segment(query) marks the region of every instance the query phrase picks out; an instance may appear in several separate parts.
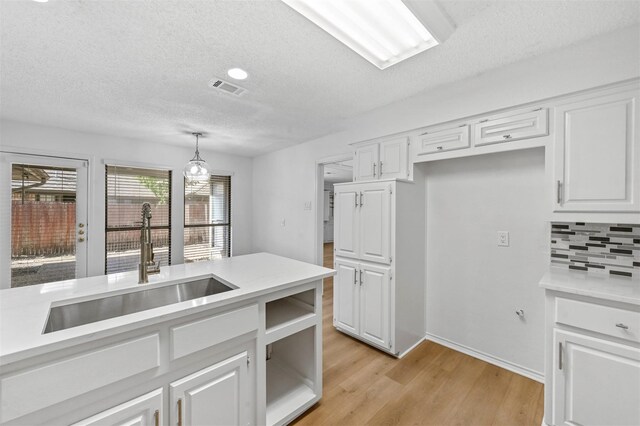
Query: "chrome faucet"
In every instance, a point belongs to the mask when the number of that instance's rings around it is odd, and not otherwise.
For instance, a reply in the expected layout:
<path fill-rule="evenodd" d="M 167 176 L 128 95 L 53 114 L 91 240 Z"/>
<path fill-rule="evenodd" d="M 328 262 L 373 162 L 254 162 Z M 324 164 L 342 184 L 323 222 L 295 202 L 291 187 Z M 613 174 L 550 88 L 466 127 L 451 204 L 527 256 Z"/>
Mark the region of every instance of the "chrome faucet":
<path fill-rule="evenodd" d="M 151 213 L 151 207 L 149 203 L 144 203 L 142 207 L 142 223 L 140 239 L 141 247 L 139 270 L 139 284 L 148 283 L 148 274 L 156 274 L 160 272 L 159 261 L 157 264 L 154 260 L 153 245 L 151 239 L 151 229 L 150 220 L 152 216 Z"/>

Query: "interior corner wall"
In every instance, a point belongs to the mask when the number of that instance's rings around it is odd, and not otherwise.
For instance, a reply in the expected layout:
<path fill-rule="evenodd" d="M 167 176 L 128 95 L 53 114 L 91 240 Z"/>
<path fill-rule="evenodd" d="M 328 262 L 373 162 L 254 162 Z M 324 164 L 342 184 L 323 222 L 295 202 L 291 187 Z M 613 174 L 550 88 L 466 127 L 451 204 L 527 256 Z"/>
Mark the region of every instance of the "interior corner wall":
<path fill-rule="evenodd" d="M 37 153 L 55 156 L 80 158 L 89 161 L 89 175 L 90 183 L 88 228 L 87 232 L 88 254 L 88 274 L 91 276 L 104 274 L 105 240 L 104 230 L 105 224 L 105 161 L 126 165 L 170 167 L 173 175 L 172 194 L 172 264 L 183 263 L 184 213 L 184 186 L 182 176 L 182 170 L 187 161 L 193 157 L 193 148 L 156 143 L 149 140 L 137 140 L 82 132 L 7 120 L 1 120 L 0 125 L 0 150 L 23 153 Z M 201 153 L 214 170 L 232 172 L 232 248 L 235 255 L 250 253 L 252 249 L 252 175 L 253 171 L 251 158 L 229 155 L 201 149 Z"/>
<path fill-rule="evenodd" d="M 502 67 L 468 79 L 443 86 L 347 120 L 342 123 L 343 131 L 329 135 L 253 159 L 253 250 L 266 251 L 310 262 L 316 262 L 316 206 L 312 204 L 312 210 L 305 210 L 303 205 L 316 199 L 316 160 L 352 152 L 348 144 L 418 128 L 447 121 L 617 82 L 640 76 L 640 49 L 639 26 L 633 26 L 543 55 Z"/>
<path fill-rule="evenodd" d="M 546 192 L 544 174 L 544 147 L 526 150 L 439 161 L 422 165 L 426 182 L 426 325 L 428 335 L 487 355 L 523 370 L 543 376 L 544 327 L 544 294 L 537 284 L 548 266 L 548 237 Z M 509 231 L 509 247 L 498 246 L 497 231 Z M 515 314 L 517 310 L 524 310 L 524 318 Z"/>

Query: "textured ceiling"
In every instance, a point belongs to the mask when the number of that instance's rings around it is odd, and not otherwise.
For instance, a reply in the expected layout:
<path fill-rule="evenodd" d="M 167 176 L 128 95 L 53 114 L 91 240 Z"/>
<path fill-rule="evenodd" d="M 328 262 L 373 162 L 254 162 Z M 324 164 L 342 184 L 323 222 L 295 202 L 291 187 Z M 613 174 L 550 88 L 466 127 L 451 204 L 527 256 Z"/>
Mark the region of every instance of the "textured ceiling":
<path fill-rule="evenodd" d="M 193 144 L 192 137 L 182 134 L 186 130 L 205 130 L 209 135 L 201 144 L 209 149 L 252 156 L 299 143 L 340 130 L 342 120 L 426 90 L 639 22 L 640 1 L 438 1 L 458 28 L 444 44 L 381 71 L 278 0 L 198 1 L 51 0 L 46 2 L 0 0 L 0 117 L 86 131 L 179 144 Z M 226 77 L 226 69 L 237 66 L 246 69 L 251 77 L 240 84 L 249 91 L 240 98 L 215 92 L 206 85 L 213 76 Z"/>

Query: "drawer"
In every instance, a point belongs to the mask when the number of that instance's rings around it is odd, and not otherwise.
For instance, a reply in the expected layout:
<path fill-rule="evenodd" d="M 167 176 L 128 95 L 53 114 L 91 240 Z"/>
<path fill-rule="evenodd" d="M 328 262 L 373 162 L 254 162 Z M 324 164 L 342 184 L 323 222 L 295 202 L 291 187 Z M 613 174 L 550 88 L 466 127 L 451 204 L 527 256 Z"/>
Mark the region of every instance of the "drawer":
<path fill-rule="evenodd" d="M 454 150 L 467 148 L 470 146 L 469 129 L 468 125 L 461 126 L 451 129 L 446 129 L 431 133 L 428 132 L 417 137 L 417 155 L 423 155 Z"/>
<path fill-rule="evenodd" d="M 474 145 L 479 146 L 512 141 L 542 136 L 548 135 L 548 130 L 547 109 L 543 108 L 537 110 L 505 117 L 485 120 L 474 125 Z"/>
<path fill-rule="evenodd" d="M 243 308 L 220 314 L 178 326 L 170 328 L 171 342 L 171 359 L 174 360 L 191 354 L 234 338 L 246 333 L 254 331 L 258 329 L 258 306 L 255 304 Z"/>
<path fill-rule="evenodd" d="M 16 418 L 70 399 L 135 375 L 158 367 L 160 363 L 159 358 L 159 334 L 154 334 L 105 347 L 3 378 L 0 382 L 0 393 L 2 397 L 2 408 L 0 412 L 0 423 L 9 421 Z"/>
<path fill-rule="evenodd" d="M 640 312 L 632 311 L 573 300 L 557 298 L 555 317 L 556 323 L 580 328 L 632 341 L 640 342 Z"/>

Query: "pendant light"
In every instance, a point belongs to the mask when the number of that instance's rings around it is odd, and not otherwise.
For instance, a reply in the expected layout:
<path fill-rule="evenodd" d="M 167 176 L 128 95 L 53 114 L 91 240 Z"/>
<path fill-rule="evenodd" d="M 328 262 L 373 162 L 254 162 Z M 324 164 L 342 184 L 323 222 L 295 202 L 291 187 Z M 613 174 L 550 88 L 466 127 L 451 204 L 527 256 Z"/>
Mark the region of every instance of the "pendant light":
<path fill-rule="evenodd" d="M 199 138 L 203 134 L 195 131 L 193 134 L 196 138 L 196 147 L 194 156 L 185 166 L 182 173 L 188 182 L 207 182 L 210 178 L 210 166 L 199 156 Z"/>

